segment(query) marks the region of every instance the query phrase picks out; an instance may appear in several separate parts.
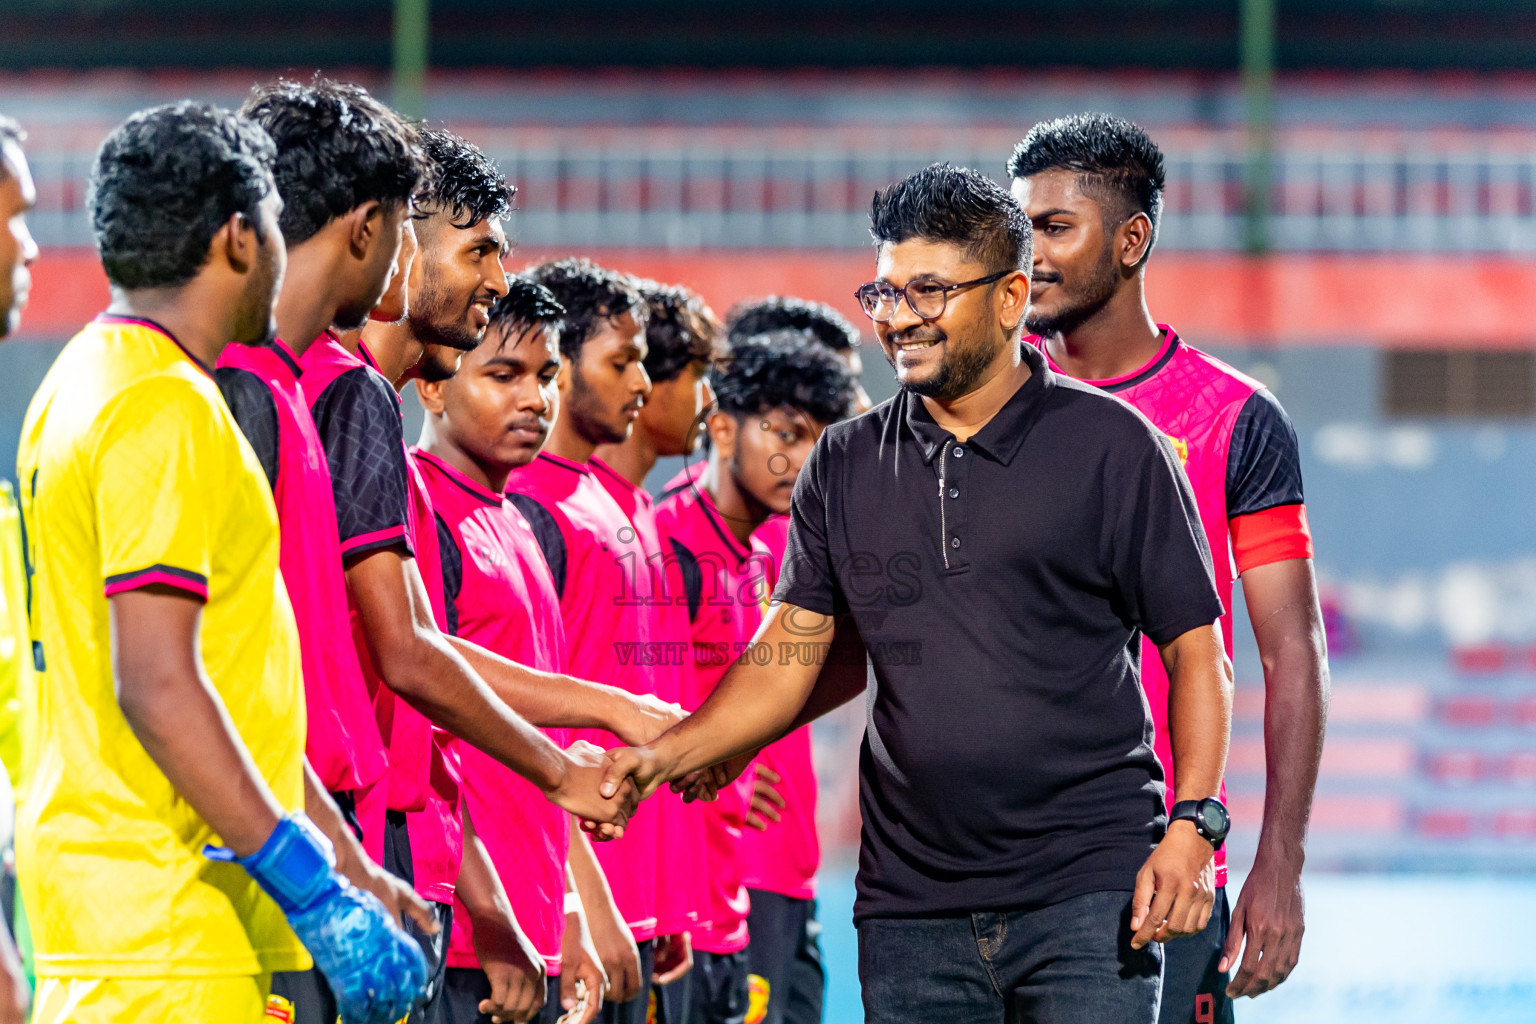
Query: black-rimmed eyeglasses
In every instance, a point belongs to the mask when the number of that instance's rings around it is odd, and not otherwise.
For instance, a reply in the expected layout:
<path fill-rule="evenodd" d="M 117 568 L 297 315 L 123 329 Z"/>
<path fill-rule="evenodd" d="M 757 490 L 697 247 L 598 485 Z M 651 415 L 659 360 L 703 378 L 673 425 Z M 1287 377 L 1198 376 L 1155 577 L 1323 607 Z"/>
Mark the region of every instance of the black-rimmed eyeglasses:
<path fill-rule="evenodd" d="M 962 289 L 994 282 L 1014 271 L 1003 270 L 975 280 L 949 285 L 933 281 L 921 280 L 909 282 L 903 289 L 883 281 L 869 282 L 859 287 L 854 294 L 863 309 L 873 322 L 889 322 L 895 316 L 903 297 L 914 314 L 925 320 L 936 320 L 944 314 L 949 294 Z"/>

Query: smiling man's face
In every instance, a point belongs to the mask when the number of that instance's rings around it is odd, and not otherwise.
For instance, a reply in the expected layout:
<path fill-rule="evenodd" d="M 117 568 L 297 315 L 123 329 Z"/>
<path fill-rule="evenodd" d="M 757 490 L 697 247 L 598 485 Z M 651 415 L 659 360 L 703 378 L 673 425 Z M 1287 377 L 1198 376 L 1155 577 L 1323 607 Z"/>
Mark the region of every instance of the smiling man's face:
<path fill-rule="evenodd" d="M 475 349 L 484 337 L 492 304 L 507 293 L 506 274 L 501 261 L 510 248 L 500 218 L 486 218 L 465 227 L 454 226 L 448 213 L 436 212 L 416 223 L 419 247 L 416 259 L 421 275 L 420 288 L 411 292 L 408 315 L 413 335 L 423 343 L 467 351 Z"/>
<path fill-rule="evenodd" d="M 874 323 L 877 336 L 901 386 L 921 395 L 947 402 L 973 390 L 1008 339 L 999 323 L 996 292 L 1011 280 L 1005 277 L 1001 281 L 961 289 L 949 294 L 943 314 L 930 320 L 917 316 L 903 298 L 890 321 Z M 947 242 L 912 239 L 881 246 L 877 264 L 878 279 L 900 289 L 917 280 L 945 285 L 960 284 L 988 276 L 997 270 L 968 256 L 961 246 Z"/>

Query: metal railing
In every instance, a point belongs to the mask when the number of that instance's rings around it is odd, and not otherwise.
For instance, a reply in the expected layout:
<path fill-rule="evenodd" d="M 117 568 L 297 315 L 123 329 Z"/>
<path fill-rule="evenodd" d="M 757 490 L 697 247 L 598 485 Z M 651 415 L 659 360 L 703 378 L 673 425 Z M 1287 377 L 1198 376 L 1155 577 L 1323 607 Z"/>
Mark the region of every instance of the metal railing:
<path fill-rule="evenodd" d="M 478 134 L 520 192 L 512 230 L 522 244 L 541 246 L 658 246 L 672 248 L 852 248 L 867 245 L 867 208 L 873 190 L 935 160 L 950 160 L 1001 176 L 1007 144 L 969 137 L 964 145 L 881 145 L 868 139 L 798 134 L 791 140 L 741 133 L 695 141 L 678 132 L 628 130 L 600 135 L 584 129 L 521 132 L 502 128 Z M 1347 139 L 1280 146 L 1274 159 L 1269 228 L 1273 248 L 1285 251 L 1536 253 L 1536 140 L 1443 143 L 1408 136 L 1391 145 L 1349 147 Z M 1243 178 L 1246 154 L 1239 141 L 1213 132 L 1210 142 L 1166 146 L 1168 181 L 1160 245 L 1172 250 L 1231 251 L 1243 248 Z M 90 231 L 84 212 L 90 150 L 33 144 L 29 153 L 41 197 L 30 222 L 43 245 L 90 245 Z"/>

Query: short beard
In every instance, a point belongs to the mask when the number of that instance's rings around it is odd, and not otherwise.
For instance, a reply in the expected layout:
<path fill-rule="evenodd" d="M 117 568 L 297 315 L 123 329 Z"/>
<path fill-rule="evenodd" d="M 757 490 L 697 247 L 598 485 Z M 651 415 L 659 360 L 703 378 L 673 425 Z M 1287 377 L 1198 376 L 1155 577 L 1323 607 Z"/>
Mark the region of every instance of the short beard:
<path fill-rule="evenodd" d="M 472 332 L 464 328 L 465 318 L 476 295 L 472 294 L 469 301 L 454 313 L 449 310 L 450 297 L 439 285 L 429 265 L 424 270 L 421 294 L 412 302 L 407 315 L 412 332 L 418 340 L 430 345 L 438 345 L 464 351 L 471 351 L 480 345 L 484 332 Z"/>
<path fill-rule="evenodd" d="M 984 345 L 962 345 L 951 338 L 947 332 L 940 331 L 940 337 L 934 339 L 935 343 L 947 342 L 944 354 L 936 373 L 928 379 L 914 382 L 902 382 L 901 388 L 911 393 L 943 402 L 953 401 L 975 389 L 996 354 Z M 888 360 L 895 368 L 894 356 L 887 356 Z"/>
<path fill-rule="evenodd" d="M 1090 276 L 1084 282 L 1080 293 L 1071 297 L 1063 307 L 1048 315 L 1039 315 L 1032 306 L 1026 311 L 1025 328 L 1029 333 L 1042 337 L 1070 334 L 1102 311 L 1114 295 L 1120 283 L 1112 250 L 1107 244 Z M 1057 287 L 1064 287 L 1067 283 L 1064 279 Z"/>

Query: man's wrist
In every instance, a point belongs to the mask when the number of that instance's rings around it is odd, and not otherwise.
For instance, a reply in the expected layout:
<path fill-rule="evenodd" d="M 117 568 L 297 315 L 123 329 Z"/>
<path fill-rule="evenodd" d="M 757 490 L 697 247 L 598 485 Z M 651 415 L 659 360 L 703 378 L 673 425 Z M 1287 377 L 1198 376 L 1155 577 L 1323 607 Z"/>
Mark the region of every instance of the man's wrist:
<path fill-rule="evenodd" d="M 552 754 L 541 773 L 541 778 L 528 778 L 548 797 L 563 790 L 567 785 L 576 763 L 567 751 L 562 750 L 550 743 Z"/>
<path fill-rule="evenodd" d="M 1303 869 L 1306 857 L 1304 839 L 1280 840 L 1269 837 L 1261 833 L 1255 854 L 1254 867 L 1259 868 L 1271 867 L 1299 877 Z"/>
<path fill-rule="evenodd" d="M 1183 839 L 1193 839 L 1209 848 L 1211 844 L 1199 831 L 1191 820 L 1178 820 L 1170 823 L 1167 829 L 1166 836 L 1171 837 L 1177 836 Z"/>
<path fill-rule="evenodd" d="M 673 735 L 669 732 L 659 737 L 651 743 L 640 749 L 651 757 L 656 768 L 656 781 L 658 785 L 670 783 L 688 772 L 681 770 L 684 752 L 680 748 Z"/>
<path fill-rule="evenodd" d="M 614 734 L 624 741 L 633 735 L 633 727 L 637 713 L 637 702 L 630 693 L 620 688 L 605 684 L 598 684 L 603 686 L 603 698 L 601 714 L 601 727 Z"/>

